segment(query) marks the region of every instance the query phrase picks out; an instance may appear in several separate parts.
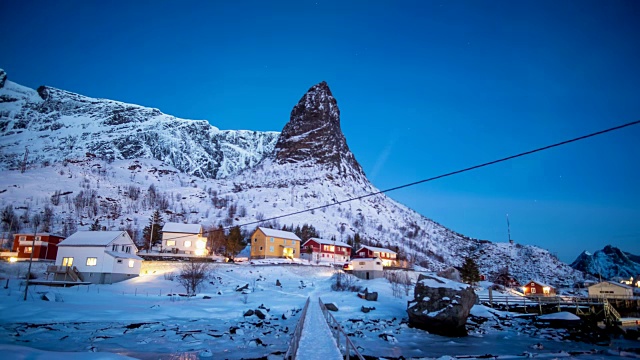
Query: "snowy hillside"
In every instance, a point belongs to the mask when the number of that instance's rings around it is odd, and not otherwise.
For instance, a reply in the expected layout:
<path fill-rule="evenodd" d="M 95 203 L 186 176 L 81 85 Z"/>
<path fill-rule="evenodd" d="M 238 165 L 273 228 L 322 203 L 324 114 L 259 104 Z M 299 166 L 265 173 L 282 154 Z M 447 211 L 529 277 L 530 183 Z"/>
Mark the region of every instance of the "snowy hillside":
<path fill-rule="evenodd" d="M 0 178 L 0 207 L 14 207 L 23 231 L 30 230 L 29 218 L 35 213 L 49 214 L 49 231 L 66 233 L 78 229 L 85 229 L 96 220 L 109 230 L 127 229 L 135 241 L 141 243 L 142 231 L 154 209 L 161 210 L 165 221 L 199 223 L 206 227 L 242 225 L 245 236 L 258 225 L 278 227 L 312 224 L 323 238 L 345 240 L 358 234 L 364 243 L 395 249 L 404 257 L 431 270 L 460 265 L 465 256 L 477 257 L 483 273 L 492 276 L 517 259 L 518 265 L 510 267 L 512 273 L 520 282 L 535 279 L 551 283 L 581 280 L 583 274 L 560 262 L 546 251 L 535 247 L 518 245 L 515 252 L 502 245 L 468 238 L 437 223 L 396 202 L 383 194 L 368 196 L 379 191 L 368 180 L 349 148 L 340 128 L 339 110 L 326 82 L 313 86 L 293 109 L 291 119 L 276 142 L 277 133 L 222 132 L 204 122 L 176 119 L 152 109 L 105 100 L 92 99 L 50 88 L 41 88 L 36 92 L 7 81 L 0 93 L 0 144 L 0 168 L 5 170 Z M 18 169 L 27 142 L 29 146 L 29 163 L 24 174 Z M 206 139 L 218 140 L 215 146 L 232 150 L 210 153 Z"/>
<path fill-rule="evenodd" d="M 255 164 L 273 150 L 278 137 L 278 132 L 263 132 L 236 130 L 221 131 L 204 120 L 197 121 L 180 119 L 163 113 L 155 109 L 109 100 L 91 98 L 54 88 L 42 86 L 36 91 L 6 80 L 0 88 L 0 170 L 19 169 L 23 163 L 26 148 L 28 146 L 27 167 L 36 167 L 81 158 L 88 152 L 108 161 L 124 159 L 147 158 L 161 159 L 185 173 L 205 178 L 222 178 L 244 168 Z"/>

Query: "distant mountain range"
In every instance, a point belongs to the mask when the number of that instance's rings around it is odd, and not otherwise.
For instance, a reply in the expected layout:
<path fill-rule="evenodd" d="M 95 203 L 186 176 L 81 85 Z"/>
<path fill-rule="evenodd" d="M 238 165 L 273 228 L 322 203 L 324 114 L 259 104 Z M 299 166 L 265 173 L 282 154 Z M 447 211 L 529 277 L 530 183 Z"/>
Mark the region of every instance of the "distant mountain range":
<path fill-rule="evenodd" d="M 623 278 L 628 280 L 631 276 L 636 280 L 640 274 L 640 257 L 623 251 L 610 245 L 608 245 L 601 250 L 599 250 L 592 254 L 586 251 L 580 254 L 571 265 L 572 268 L 605 279 Z"/>
<path fill-rule="evenodd" d="M 516 278 L 523 282 L 533 279 L 550 283 L 572 283 L 583 279 L 583 273 L 573 269 L 545 250 L 532 246 L 476 240 L 448 229 L 382 194 L 371 184 L 348 146 L 340 126 L 340 111 L 328 85 L 322 82 L 310 88 L 295 106 L 282 132 L 222 131 L 203 121 L 180 119 L 150 108 L 109 100 L 91 98 L 46 86 L 33 90 L 9 81 L 3 71 L 0 75 L 0 205 L 17 207 L 24 222 L 33 212 L 54 213 L 50 231 L 68 230 L 70 221 L 82 229 L 97 220 L 110 229 L 126 229 L 138 240 L 152 212 L 161 209 L 166 220 L 203 224 L 207 226 L 252 224 L 244 229 L 249 232 L 257 225 L 272 226 L 312 224 L 323 237 L 345 240 L 358 234 L 367 243 L 397 250 L 408 259 L 431 270 L 461 265 L 465 256 L 475 257 L 483 273 L 492 277 L 507 266 Z"/>

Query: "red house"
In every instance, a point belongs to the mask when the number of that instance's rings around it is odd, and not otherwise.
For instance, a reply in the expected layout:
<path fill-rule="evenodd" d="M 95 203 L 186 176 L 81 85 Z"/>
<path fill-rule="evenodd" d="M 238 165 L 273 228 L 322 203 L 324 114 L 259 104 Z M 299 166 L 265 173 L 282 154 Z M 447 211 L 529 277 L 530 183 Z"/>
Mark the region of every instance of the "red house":
<path fill-rule="evenodd" d="M 311 238 L 302 245 L 302 252 L 304 257 L 305 257 L 310 261 L 318 261 L 344 263 L 349 261 L 351 256 L 351 246 L 343 242 L 316 238 Z"/>
<path fill-rule="evenodd" d="M 362 247 L 355 252 L 354 258 L 370 258 L 379 257 L 385 267 L 391 266 L 395 266 L 397 258 L 397 253 L 389 249 L 369 246 L 360 246 Z"/>
<path fill-rule="evenodd" d="M 556 296 L 555 290 L 552 286 L 532 280 L 523 286 L 523 293 L 527 296 Z"/>
<path fill-rule="evenodd" d="M 35 234 L 14 234 L 13 251 L 18 253 L 17 259 L 22 260 L 27 260 L 31 258 L 33 252 L 33 260 L 50 260 L 55 261 L 56 259 L 58 249 L 57 244 L 66 238 L 61 236 L 45 233 L 39 233 Z"/>

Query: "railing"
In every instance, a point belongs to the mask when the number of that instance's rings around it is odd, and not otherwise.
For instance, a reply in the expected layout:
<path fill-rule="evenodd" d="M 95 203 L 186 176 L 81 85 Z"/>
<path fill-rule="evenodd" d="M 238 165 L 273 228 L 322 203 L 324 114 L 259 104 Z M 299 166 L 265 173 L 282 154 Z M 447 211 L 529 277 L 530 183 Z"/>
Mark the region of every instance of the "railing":
<path fill-rule="evenodd" d="M 605 316 L 609 322 L 610 321 L 612 324 L 616 324 L 620 323 L 621 317 L 617 310 L 611 306 L 607 300 L 605 300 L 604 303 L 604 308 Z"/>
<path fill-rule="evenodd" d="M 292 360 L 296 359 L 296 356 L 299 344 L 300 339 L 304 324 L 308 307 L 310 302 L 310 298 L 307 298 L 306 302 L 291 338 L 287 351 L 284 358 L 286 360 Z"/>
<path fill-rule="evenodd" d="M 65 274 L 65 280 L 67 275 L 68 276 L 74 281 L 81 281 L 83 280 L 80 274 L 75 266 L 61 266 L 51 265 L 47 267 L 47 273 L 60 274 Z"/>
<path fill-rule="evenodd" d="M 341 343 L 341 337 L 345 338 L 344 339 L 344 353 L 345 359 L 351 359 L 351 352 L 360 360 L 364 360 L 363 356 L 360 354 L 355 346 L 348 337 L 344 331 L 341 326 L 329 311 L 324 304 L 320 298 L 318 299 L 320 308 L 330 328 L 332 333 L 335 337 L 338 349 L 342 352 Z"/>

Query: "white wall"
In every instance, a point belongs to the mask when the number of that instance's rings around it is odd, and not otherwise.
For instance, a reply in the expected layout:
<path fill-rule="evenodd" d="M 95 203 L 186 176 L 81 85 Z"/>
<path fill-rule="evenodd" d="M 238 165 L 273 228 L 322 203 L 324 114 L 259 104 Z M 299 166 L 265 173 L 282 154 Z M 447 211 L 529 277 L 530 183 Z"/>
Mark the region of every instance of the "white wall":
<path fill-rule="evenodd" d="M 113 264 L 112 259 L 114 258 L 106 256 L 104 247 L 80 247 L 62 246 L 64 247 L 59 247 L 55 264 L 58 266 L 62 266 L 63 258 L 68 257 L 73 257 L 73 266 L 77 267 L 78 271 L 83 272 L 111 272 Z M 97 264 L 94 266 L 87 266 L 86 263 L 88 257 L 93 257 L 97 258 Z M 106 262 L 105 258 L 110 258 Z"/>
<path fill-rule="evenodd" d="M 608 283 L 604 282 L 589 287 L 588 289 L 589 297 L 629 297 L 633 296 L 633 289 L 626 288 Z"/>
<path fill-rule="evenodd" d="M 195 254 L 197 249 L 196 244 L 199 241 L 204 241 L 206 245 L 206 237 L 201 237 L 196 234 L 172 233 L 168 233 L 163 233 L 162 246 L 163 250 L 179 249 L 177 250 L 182 253 Z M 175 245 L 171 246 L 167 245 L 167 241 L 175 241 Z M 186 246 L 185 243 L 190 241 L 191 242 L 190 246 Z"/>
<path fill-rule="evenodd" d="M 383 269 L 382 261 L 378 260 L 377 259 L 373 261 L 369 260 L 359 259 L 356 258 L 351 261 L 352 266 L 354 271 L 382 271 Z"/>

